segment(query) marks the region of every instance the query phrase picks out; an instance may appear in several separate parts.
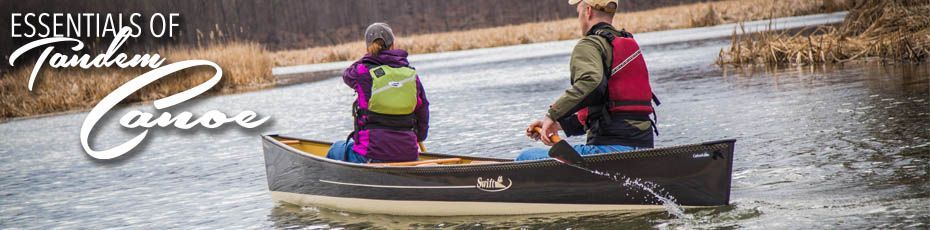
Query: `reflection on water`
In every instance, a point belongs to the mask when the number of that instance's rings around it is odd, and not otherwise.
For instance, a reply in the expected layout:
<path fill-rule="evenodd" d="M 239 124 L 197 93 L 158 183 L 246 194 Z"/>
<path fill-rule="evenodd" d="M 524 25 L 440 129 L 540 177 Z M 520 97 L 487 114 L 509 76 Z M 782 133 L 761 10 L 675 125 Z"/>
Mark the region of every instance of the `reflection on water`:
<path fill-rule="evenodd" d="M 532 229 L 615 229 L 619 227 L 626 229 L 667 228 L 678 226 L 721 228 L 740 227 L 732 221 L 754 218 L 763 214 L 756 208 L 740 208 L 736 205 L 708 208 L 700 208 L 688 210 L 697 217 L 689 219 L 674 219 L 668 220 L 667 214 L 660 212 L 613 212 L 589 213 L 545 214 L 517 216 L 474 216 L 452 217 L 414 217 L 351 213 L 308 207 L 300 207 L 288 204 L 280 204 L 273 208 L 269 217 L 274 223 L 273 227 L 282 229 L 297 228 L 346 228 L 350 229 L 361 228 L 407 229 L 414 228 L 433 229 L 437 228 L 450 229 L 513 229 L 517 228 Z"/>
<path fill-rule="evenodd" d="M 539 229 L 544 228 L 551 229 L 586 228 L 595 229 L 608 229 L 622 226 L 637 229 L 648 228 L 655 225 L 648 220 L 654 218 L 663 218 L 665 214 L 661 213 L 633 212 L 609 212 L 593 214 L 561 214 L 510 216 L 475 216 L 453 217 L 409 217 L 367 214 L 360 214 L 313 208 L 303 208 L 287 204 L 282 204 L 275 207 L 270 216 L 273 220 L 276 228 L 301 228 L 308 227 L 306 223 L 326 223 L 310 226 L 312 228 L 370 228 L 403 229 L 418 228 L 433 229 L 437 228 L 450 229 L 485 229 L 490 228 L 509 229 L 516 228 Z M 706 209 L 700 210 L 709 215 L 730 208 L 722 207 L 714 209 Z"/>
<path fill-rule="evenodd" d="M 253 92 L 200 99 L 190 108 L 197 113 L 216 108 L 228 113 L 249 109 L 274 118 L 260 130 L 152 130 L 143 150 L 117 165 L 89 162 L 80 146 L 77 135 L 84 113 L 14 121 L 0 124 L 0 227 L 69 228 L 141 227 L 176 228 L 326 228 L 330 227 L 439 228 L 610 228 L 623 227 L 690 228 L 736 227 L 783 228 L 930 227 L 930 97 L 930 65 L 849 63 L 841 66 L 787 67 L 772 69 L 722 70 L 711 64 L 720 48 L 728 41 L 714 40 L 671 45 L 643 47 L 657 93 L 664 103 L 658 108 L 660 135 L 656 140 L 659 147 L 737 137 L 731 207 L 685 210 L 693 219 L 674 219 L 663 212 L 570 214 L 505 217 L 405 217 L 355 214 L 274 204 L 268 194 L 258 132 L 273 132 L 324 140 L 341 140 L 350 130 L 351 91 L 338 79 Z M 419 70 L 432 103 L 432 126 L 427 146 L 437 152 L 505 157 L 513 157 L 520 148 L 537 145 L 522 136 L 522 128 L 533 118 L 542 117 L 548 103 L 567 86 L 567 56 L 555 56 L 470 66 Z M 102 148 L 119 144 L 141 130 L 120 131 L 113 118 L 102 126 L 95 143 Z M 151 110 L 151 105 L 135 105 L 128 107 Z M 582 138 L 569 138 L 568 142 L 582 143 Z"/>

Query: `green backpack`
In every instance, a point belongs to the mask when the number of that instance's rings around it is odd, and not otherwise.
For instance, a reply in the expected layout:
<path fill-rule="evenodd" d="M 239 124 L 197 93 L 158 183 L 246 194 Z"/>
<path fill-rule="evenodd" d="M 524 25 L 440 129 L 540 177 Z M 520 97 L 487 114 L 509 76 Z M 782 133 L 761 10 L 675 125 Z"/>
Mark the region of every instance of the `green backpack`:
<path fill-rule="evenodd" d="M 386 65 L 382 65 L 374 68 L 369 71 L 372 77 L 372 83 L 371 94 L 368 105 L 368 110 L 379 114 L 392 115 L 405 115 L 412 114 L 415 109 L 417 102 L 416 71 L 414 69 L 407 67 L 394 68 Z"/>

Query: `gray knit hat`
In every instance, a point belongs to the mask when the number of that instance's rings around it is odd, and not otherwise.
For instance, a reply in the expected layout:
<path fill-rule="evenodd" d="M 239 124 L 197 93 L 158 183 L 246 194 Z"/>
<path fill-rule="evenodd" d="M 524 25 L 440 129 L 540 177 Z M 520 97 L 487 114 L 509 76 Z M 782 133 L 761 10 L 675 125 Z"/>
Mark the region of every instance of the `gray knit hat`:
<path fill-rule="evenodd" d="M 388 24 L 379 22 L 378 23 L 374 23 L 367 27 L 365 32 L 365 36 L 366 46 L 370 46 L 375 40 L 381 38 L 384 42 L 385 46 L 389 47 L 393 44 L 394 40 L 394 35 L 392 30 Z"/>

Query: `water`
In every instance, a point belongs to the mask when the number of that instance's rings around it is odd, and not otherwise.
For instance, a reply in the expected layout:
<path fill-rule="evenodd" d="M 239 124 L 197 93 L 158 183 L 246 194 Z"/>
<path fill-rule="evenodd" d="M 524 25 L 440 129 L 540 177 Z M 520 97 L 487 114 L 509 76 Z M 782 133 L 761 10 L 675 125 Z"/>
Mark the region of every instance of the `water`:
<path fill-rule="evenodd" d="M 724 39 L 644 47 L 656 91 L 664 104 L 658 108 L 660 135 L 656 145 L 666 146 L 737 137 L 731 206 L 684 210 L 691 218 L 680 219 L 663 212 L 630 213 L 624 212 L 487 217 L 405 217 L 359 214 L 275 204 L 269 199 L 258 134 L 272 132 L 326 140 L 341 140 L 351 129 L 349 108 L 353 93 L 337 79 L 252 92 L 199 99 L 186 106 L 197 113 L 217 108 L 229 114 L 248 109 L 274 118 L 257 130 L 226 129 L 181 131 L 168 129 L 153 129 L 141 149 L 116 162 L 94 162 L 84 155 L 77 135 L 86 112 L 0 123 L 0 228 L 161 228 L 212 229 L 370 227 L 401 228 L 579 228 L 592 229 L 625 227 L 636 228 L 930 228 L 930 90 L 930 65 L 892 64 L 862 64 L 746 70 L 723 70 L 711 64 L 720 48 L 728 45 Z M 430 150 L 455 154 L 514 157 L 521 148 L 540 145 L 529 141 L 521 131 L 532 119 L 542 117 L 548 104 L 567 86 L 567 55 L 419 70 L 432 104 L 432 127 L 426 145 Z M 119 144 L 142 130 L 120 130 L 114 118 L 106 119 L 93 143 L 100 148 Z M 151 105 L 131 105 L 143 109 L 151 111 Z M 580 138 L 568 138 L 569 143 L 580 143 Z M 112 111 L 119 116 L 127 110 Z"/>
<path fill-rule="evenodd" d="M 650 181 L 643 180 L 639 178 L 631 178 L 620 173 L 614 173 L 589 169 L 582 166 L 569 163 L 558 158 L 556 160 L 569 166 L 585 171 L 589 172 L 595 175 L 607 177 L 616 182 L 620 182 L 620 184 L 628 190 L 640 190 L 645 191 L 651 195 L 656 200 L 655 203 L 661 205 L 669 215 L 681 219 L 690 219 L 694 217 L 685 213 L 683 208 L 679 205 L 674 197 L 667 193 L 658 185 Z M 649 198 L 645 198 L 644 200 L 649 200 Z"/>

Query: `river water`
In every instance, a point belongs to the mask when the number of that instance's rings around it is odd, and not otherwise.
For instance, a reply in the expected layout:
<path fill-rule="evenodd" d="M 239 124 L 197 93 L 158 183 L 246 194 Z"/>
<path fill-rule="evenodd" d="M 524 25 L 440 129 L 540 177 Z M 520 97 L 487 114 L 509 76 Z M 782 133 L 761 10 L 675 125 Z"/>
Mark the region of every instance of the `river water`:
<path fill-rule="evenodd" d="M 97 162 L 85 156 L 79 141 L 79 130 L 86 112 L 5 122 L 0 127 L 0 228 L 170 228 L 199 229 L 380 227 L 389 228 L 616 228 L 620 227 L 671 228 L 745 227 L 752 228 L 830 228 L 891 227 L 930 228 L 930 65 L 857 63 L 834 66 L 722 69 L 712 64 L 720 48 L 727 46 L 728 40 L 706 40 L 643 47 L 654 87 L 664 104 L 658 108 L 660 135 L 656 138 L 659 147 L 730 138 L 738 139 L 733 173 L 732 206 L 685 210 L 692 219 L 676 219 L 663 212 L 629 213 L 623 212 L 490 217 L 405 217 L 358 214 L 273 203 L 267 190 L 259 133 L 278 133 L 324 140 L 341 140 L 351 129 L 349 108 L 354 94 L 337 79 L 237 94 L 207 97 L 183 104 L 183 110 L 201 112 L 215 108 L 230 114 L 250 109 L 273 119 L 253 131 L 234 128 L 178 130 L 154 128 L 143 146 L 115 162 Z M 567 55 L 550 56 L 419 70 L 432 105 L 431 131 L 426 144 L 431 151 L 467 155 L 514 157 L 521 148 L 537 145 L 521 135 L 526 123 L 542 116 L 547 106 L 567 85 Z M 128 139 L 142 130 L 124 130 L 115 123 L 129 109 L 153 110 L 151 104 L 130 105 L 110 113 L 115 115 L 102 122 L 92 143 L 98 148 L 111 147 Z M 570 137 L 569 142 L 579 143 L 583 140 Z"/>

